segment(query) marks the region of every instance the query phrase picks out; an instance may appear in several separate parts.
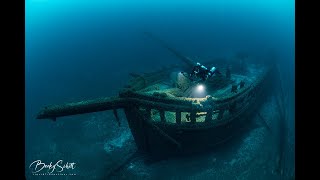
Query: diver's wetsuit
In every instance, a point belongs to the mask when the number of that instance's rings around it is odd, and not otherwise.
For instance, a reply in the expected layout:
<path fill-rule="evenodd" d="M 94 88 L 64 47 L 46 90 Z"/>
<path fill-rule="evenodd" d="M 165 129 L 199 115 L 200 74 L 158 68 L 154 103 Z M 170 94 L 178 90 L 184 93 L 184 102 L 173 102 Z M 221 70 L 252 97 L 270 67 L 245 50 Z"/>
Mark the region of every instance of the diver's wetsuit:
<path fill-rule="evenodd" d="M 189 74 L 189 78 L 194 81 L 203 82 L 205 81 L 210 77 L 216 72 L 216 68 L 214 67 L 213 67 L 209 70 L 204 66 L 199 63 L 197 63 L 197 64 L 193 69 L 191 73 Z"/>

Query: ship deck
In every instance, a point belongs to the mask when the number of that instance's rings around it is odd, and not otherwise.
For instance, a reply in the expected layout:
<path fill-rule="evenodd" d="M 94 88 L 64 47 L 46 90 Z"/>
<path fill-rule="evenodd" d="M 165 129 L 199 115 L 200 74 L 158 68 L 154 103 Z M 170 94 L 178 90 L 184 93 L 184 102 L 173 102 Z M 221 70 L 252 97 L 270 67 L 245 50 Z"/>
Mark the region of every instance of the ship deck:
<path fill-rule="evenodd" d="M 239 74 L 241 73 L 237 73 L 231 74 L 231 76 L 230 81 L 223 86 L 218 88 L 210 88 L 210 87 L 204 90 L 204 93 L 200 94 L 192 94 L 189 96 L 185 96 L 185 94 L 183 94 L 182 90 L 179 90 L 176 86 L 176 82 L 172 78 L 163 80 L 163 81 L 156 83 L 151 86 L 146 88 L 143 92 L 148 94 L 161 93 L 165 93 L 169 96 L 176 97 L 191 97 L 200 98 L 209 95 L 215 98 L 221 98 L 230 94 L 231 93 L 232 85 L 237 84 L 238 84 L 242 81 L 244 81 L 245 85 L 248 85 L 254 82 L 259 75 L 266 69 L 261 66 L 255 65 L 249 65 L 246 70 L 245 73 Z M 215 86 L 212 82 L 209 86 Z M 178 93 L 181 96 L 177 96 Z"/>
<path fill-rule="evenodd" d="M 205 88 L 210 90 L 205 90 L 198 98 L 202 98 L 208 95 L 212 96 L 214 98 L 221 98 L 230 95 L 232 89 L 232 85 L 238 84 L 242 81 L 244 81 L 246 86 L 251 84 L 264 72 L 265 68 L 262 66 L 253 65 L 249 65 L 244 73 L 235 73 L 231 74 L 231 78 L 223 87 L 217 88 Z M 144 90 L 144 93 L 150 94 L 159 93 L 165 93 L 167 96 L 176 97 L 178 93 L 181 96 L 182 92 L 181 89 L 177 88 L 175 82 L 170 79 L 166 80 L 156 83 L 149 87 Z M 165 111 L 165 118 L 167 123 L 176 123 L 176 112 Z M 160 114 L 158 110 L 152 109 L 151 113 L 151 117 L 152 121 L 161 122 L 161 118 Z M 190 122 L 190 112 L 181 112 L 181 124 Z M 197 115 L 196 122 L 205 122 L 206 112 L 198 112 Z M 214 113 L 212 117 L 213 121 L 218 120 L 218 113 Z M 197 98 L 197 94 L 191 93 L 191 96 Z M 230 116 L 229 112 L 225 112 L 224 116 Z M 182 96 L 183 98 L 187 96 Z"/>

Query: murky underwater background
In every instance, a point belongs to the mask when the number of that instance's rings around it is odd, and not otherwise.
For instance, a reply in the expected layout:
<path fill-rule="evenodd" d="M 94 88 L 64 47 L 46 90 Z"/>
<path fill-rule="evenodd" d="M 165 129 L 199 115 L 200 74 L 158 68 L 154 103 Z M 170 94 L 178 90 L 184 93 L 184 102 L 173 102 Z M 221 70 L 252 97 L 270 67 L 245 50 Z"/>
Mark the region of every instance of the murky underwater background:
<path fill-rule="evenodd" d="M 27 179 L 228 179 L 264 179 L 294 179 L 295 169 L 294 150 L 294 72 L 294 0 L 240 0 L 182 1 L 104 0 L 26 0 L 26 111 L 26 143 L 25 162 Z M 123 112 L 121 116 L 121 126 L 119 127 L 111 112 L 103 112 L 59 118 L 56 122 L 35 119 L 37 112 L 46 105 L 106 96 L 114 96 L 128 81 L 130 72 L 148 72 L 160 69 L 164 65 L 176 64 L 180 61 L 165 49 L 143 35 L 145 31 L 155 34 L 185 55 L 202 62 L 219 57 L 232 58 L 236 52 L 248 52 L 250 56 L 260 59 L 276 58 L 281 74 L 286 101 L 287 119 L 282 127 L 275 96 L 270 97 L 259 111 L 271 129 L 266 127 L 258 116 L 254 117 L 252 124 L 246 131 L 215 151 L 186 158 L 172 158 L 158 162 L 148 162 L 146 156 L 138 155 L 123 167 L 110 174 L 120 164 L 137 151 Z M 76 176 L 33 176 L 28 166 L 37 159 L 47 163 L 61 160 L 65 162 L 76 162 L 76 167 L 72 172 Z M 284 154 L 279 169 L 279 156 L 281 150 Z"/>

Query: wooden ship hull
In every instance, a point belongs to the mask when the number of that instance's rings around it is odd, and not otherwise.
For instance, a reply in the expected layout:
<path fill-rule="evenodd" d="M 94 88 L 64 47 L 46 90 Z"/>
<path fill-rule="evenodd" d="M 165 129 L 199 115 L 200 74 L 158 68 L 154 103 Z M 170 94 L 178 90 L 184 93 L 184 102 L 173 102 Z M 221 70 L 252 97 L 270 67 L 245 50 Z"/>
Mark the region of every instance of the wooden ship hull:
<path fill-rule="evenodd" d="M 68 103 L 60 105 L 54 105 L 46 107 L 38 114 L 38 119 L 43 119 L 47 118 L 55 120 L 57 117 L 109 110 L 113 110 L 115 117 L 119 120 L 117 109 L 123 109 L 134 139 L 139 150 L 159 158 L 175 155 L 180 155 L 194 153 L 204 151 L 224 142 L 237 135 L 237 131 L 246 126 L 254 113 L 267 96 L 268 91 L 271 87 L 272 77 L 272 72 L 267 69 L 256 78 L 254 82 L 239 89 L 237 92 L 227 93 L 228 95 L 221 98 L 216 98 L 209 96 L 202 98 L 173 97 L 161 92 L 146 93 L 142 89 L 151 86 L 157 82 L 155 77 L 162 77 L 173 69 L 169 68 L 149 75 L 149 82 L 145 82 L 147 78 L 135 77 L 132 85 L 120 92 L 118 97 L 111 97 Z"/>
<path fill-rule="evenodd" d="M 234 136 L 238 136 L 241 130 L 249 124 L 253 116 L 270 92 L 272 75 L 271 71 L 267 71 L 262 76 L 249 86 L 230 96 L 223 99 L 203 98 L 188 100 L 164 98 L 148 98 L 141 94 L 131 92 L 120 96 L 128 98 L 134 98 L 147 99 L 151 102 L 141 102 L 133 101 L 129 108 L 124 108 L 130 129 L 137 145 L 140 150 L 152 155 L 156 158 L 160 158 L 169 156 L 186 155 L 211 150 L 218 145 L 228 141 Z M 183 117 L 186 120 L 185 116 L 189 116 L 189 121 L 182 121 Z M 199 101 L 197 103 L 191 102 L 195 100 Z"/>
<path fill-rule="evenodd" d="M 170 74 L 182 66 L 172 66 L 153 73 L 146 73 L 142 75 L 134 74 L 130 74 L 133 78 L 125 88 L 115 97 L 107 97 L 95 99 L 48 106 L 42 109 L 37 116 L 38 119 L 51 119 L 56 120 L 57 117 L 103 111 L 108 110 L 112 110 L 120 125 L 118 113 L 117 109 L 123 109 L 134 139 L 139 150 L 147 153 L 157 158 L 167 157 L 173 155 L 181 155 L 199 152 L 207 150 L 227 141 L 233 137 L 238 135 L 237 131 L 246 126 L 254 113 L 263 102 L 271 88 L 274 76 L 273 68 L 268 68 L 265 66 L 257 66 L 253 69 L 260 72 L 253 75 L 243 73 L 231 75 L 227 68 L 220 76 L 216 76 L 207 82 L 209 94 L 203 97 L 193 97 L 190 87 L 194 86 L 189 81 L 182 81 L 178 78 L 168 83 L 167 79 L 172 79 Z M 189 67 L 195 65 L 193 61 L 185 57 L 173 49 L 163 45 L 168 49 L 185 63 Z M 220 64 L 213 61 L 205 64 L 208 66 Z M 241 81 L 235 81 L 239 76 Z"/>

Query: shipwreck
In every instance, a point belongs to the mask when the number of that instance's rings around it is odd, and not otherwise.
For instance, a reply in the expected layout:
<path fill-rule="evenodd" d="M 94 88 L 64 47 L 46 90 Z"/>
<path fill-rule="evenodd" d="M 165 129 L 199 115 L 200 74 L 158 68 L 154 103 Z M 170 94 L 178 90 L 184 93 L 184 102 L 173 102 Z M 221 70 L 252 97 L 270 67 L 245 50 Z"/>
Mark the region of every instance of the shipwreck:
<path fill-rule="evenodd" d="M 151 37 L 156 40 L 181 60 L 183 65 L 174 65 L 167 67 L 155 72 L 140 74 L 131 73 L 132 78 L 128 84 L 119 92 L 118 96 L 112 97 L 104 97 L 100 98 L 47 106 L 42 109 L 37 116 L 37 119 L 50 119 L 55 120 L 59 117 L 110 110 L 114 113 L 115 117 L 120 125 L 118 110 L 123 109 L 129 126 L 139 151 L 143 152 L 159 157 L 199 152 L 203 150 L 212 148 L 227 141 L 236 135 L 237 130 L 246 125 L 259 106 L 264 102 L 270 88 L 272 88 L 273 68 L 264 64 L 255 64 L 251 63 L 241 64 L 227 64 L 223 61 L 219 60 L 214 60 L 204 63 L 207 66 L 215 66 L 220 69 L 221 73 L 214 76 L 200 86 L 193 83 L 180 72 L 181 68 L 189 72 L 196 62 L 178 52 L 178 51 L 170 47 L 164 42 L 148 34 Z"/>

